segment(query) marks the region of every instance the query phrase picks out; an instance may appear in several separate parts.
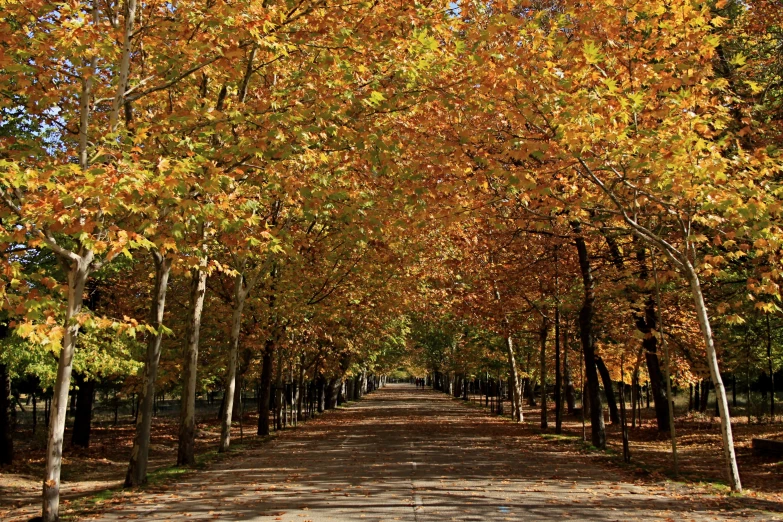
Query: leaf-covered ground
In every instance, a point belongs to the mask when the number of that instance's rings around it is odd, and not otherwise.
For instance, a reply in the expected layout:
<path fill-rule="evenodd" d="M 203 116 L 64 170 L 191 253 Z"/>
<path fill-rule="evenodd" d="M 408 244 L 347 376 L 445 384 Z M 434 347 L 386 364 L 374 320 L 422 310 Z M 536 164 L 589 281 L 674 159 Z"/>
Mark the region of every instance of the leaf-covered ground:
<path fill-rule="evenodd" d="M 63 459 L 62 481 L 63 513 L 68 514 L 74 503 L 78 504 L 80 499 L 104 492 L 109 488 L 120 488 L 123 482 L 133 441 L 134 425 L 131 418 L 123 418 L 121 424 L 113 425 L 109 419 L 104 422 L 94 421 L 89 448 L 83 449 L 69 445 L 71 430 L 66 431 L 66 446 Z M 45 426 L 39 425 L 34 436 L 29 427 L 18 432 L 15 438 L 15 459 L 13 465 L 0 468 L 0 520 L 26 520 L 40 513 L 41 478 L 44 471 L 46 442 Z M 167 476 L 169 467 L 176 462 L 177 440 L 177 416 L 162 413 L 154 421 L 151 441 L 149 471 Z M 202 412 L 199 436 L 196 440 L 196 452 L 204 456 L 216 447 L 220 431 L 215 425 L 215 413 Z M 240 436 L 237 428 L 235 436 Z"/>
<path fill-rule="evenodd" d="M 329 413 L 266 444 L 251 445 L 204 470 L 177 476 L 142 491 L 103 500 L 79 518 L 106 520 L 180 520 L 203 519 L 226 520 L 411 520 L 610 520 L 771 520 L 783 507 L 772 493 L 730 497 L 711 486 L 686 485 L 663 480 L 661 474 L 635 466 L 619 466 L 611 454 L 586 450 L 576 439 L 542 436 L 531 426 L 518 426 L 441 394 L 404 385 L 392 385 L 341 411 Z M 720 458 L 713 449 L 705 448 L 711 459 Z"/>
<path fill-rule="evenodd" d="M 641 422 L 632 427 L 630 410 L 627 414 L 632 469 L 637 473 L 650 475 L 656 478 L 667 478 L 690 483 L 708 483 L 720 489 L 724 483 L 724 467 L 719 418 L 711 415 L 712 409 L 706 414 L 694 413 L 683 415 L 678 414 L 675 424 L 678 450 L 679 476 L 673 475 L 670 439 L 668 433 L 659 434 L 653 408 L 641 408 Z M 779 423 L 760 423 L 754 418 L 750 424 L 747 416 L 733 415 L 732 424 L 735 447 L 745 495 L 783 503 L 783 461 L 773 458 L 754 456 L 751 445 L 753 437 L 783 440 L 783 426 Z M 548 415 L 548 429 L 545 434 L 540 428 L 540 407 L 524 407 L 526 433 L 542 435 L 551 441 L 581 443 L 583 435 L 581 417 L 577 415 L 563 415 L 563 437 L 554 437 L 555 411 L 550 400 Z M 620 425 L 612 425 L 605 414 L 608 447 L 618 458 L 608 460 L 619 462 L 622 451 L 622 434 Z M 485 402 L 476 396 L 471 396 L 470 405 L 483 406 Z M 510 412 L 510 403 L 504 400 L 504 412 Z M 589 421 L 585 427 L 587 441 L 590 436 Z M 682 409 L 687 408 L 687 403 L 682 403 Z"/>

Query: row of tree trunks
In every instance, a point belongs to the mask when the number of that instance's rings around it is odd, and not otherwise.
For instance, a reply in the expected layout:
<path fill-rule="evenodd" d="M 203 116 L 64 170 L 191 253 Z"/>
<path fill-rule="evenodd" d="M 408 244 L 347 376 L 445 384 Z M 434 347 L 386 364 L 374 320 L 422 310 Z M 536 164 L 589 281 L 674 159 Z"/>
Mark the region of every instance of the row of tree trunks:
<path fill-rule="evenodd" d="M 635 310 L 634 315 L 635 325 L 642 335 L 642 348 L 644 352 L 654 398 L 657 425 L 660 432 L 669 432 L 669 426 L 668 403 L 665 384 L 657 351 L 658 339 L 652 332 L 657 328 L 657 315 L 655 302 L 652 289 L 643 286 L 638 290 L 644 297 L 644 308 Z M 648 281 L 650 277 L 647 259 L 647 248 L 635 237 L 636 249 L 636 256 L 640 269 L 640 278 L 642 282 Z M 613 263 L 618 270 L 623 270 L 625 261 L 621 250 L 612 235 L 605 235 Z M 610 415 L 611 413 L 611 400 L 610 402 Z"/>
<path fill-rule="evenodd" d="M 709 379 L 703 379 L 694 384 L 696 385 L 690 384 L 689 410 L 704 413 L 707 411 L 711 383 Z"/>

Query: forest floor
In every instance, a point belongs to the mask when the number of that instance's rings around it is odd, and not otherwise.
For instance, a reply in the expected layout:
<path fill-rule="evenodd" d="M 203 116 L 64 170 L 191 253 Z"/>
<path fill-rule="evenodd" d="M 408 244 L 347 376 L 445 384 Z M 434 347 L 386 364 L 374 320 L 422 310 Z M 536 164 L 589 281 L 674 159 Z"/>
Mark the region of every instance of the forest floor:
<path fill-rule="evenodd" d="M 77 519 L 120 520 L 295 520 L 300 521 L 399 520 L 422 521 L 459 520 L 637 520 L 774 520 L 783 512 L 779 491 L 756 491 L 736 497 L 713 485 L 675 482 L 641 464 L 619 465 L 613 452 L 589 451 L 578 437 L 544 435 L 531 423 L 520 426 L 442 394 L 405 385 L 391 385 L 346 408 L 322 416 L 265 444 L 250 444 L 197 472 L 173 476 L 140 490 L 113 494 L 80 509 Z M 695 460 L 716 460 L 720 466 L 721 452 L 709 448 Z M 640 462 L 646 456 L 638 444 L 634 454 Z M 687 463 L 689 448 L 684 444 L 683 458 Z M 651 460 L 659 459 L 651 449 Z M 663 442 L 651 441 L 653 448 Z"/>
<path fill-rule="evenodd" d="M 107 490 L 120 488 L 123 483 L 133 442 L 135 426 L 131 416 L 123 415 L 117 425 L 108 418 L 94 419 L 91 431 L 90 447 L 83 449 L 70 444 L 71 436 L 70 426 L 66 431 L 61 480 L 62 513 L 68 513 L 78 506 L 81 499 L 108 494 Z M 0 521 L 12 520 L 25 521 L 41 513 L 41 478 L 44 473 L 46 441 L 46 428 L 40 424 L 34 434 L 28 425 L 15 434 L 15 456 L 13 465 L 0 468 Z M 184 470 L 173 468 L 177 453 L 178 416 L 162 412 L 154 419 L 150 450 L 149 470 L 152 481 L 161 481 Z M 203 407 L 199 409 L 199 427 L 196 443 L 197 459 L 203 463 L 214 458 L 219 438 L 219 428 L 215 412 Z M 255 426 L 245 425 L 245 433 L 255 434 Z M 239 441 L 239 428 L 232 431 L 233 442 Z"/>
<path fill-rule="evenodd" d="M 719 489 L 726 489 L 719 417 L 712 414 L 714 408 L 710 407 L 707 413 L 692 412 L 683 414 L 687 407 L 687 396 L 677 402 L 678 411 L 675 424 L 677 442 L 679 475 L 674 477 L 669 432 L 658 433 L 654 408 L 641 408 L 639 419 L 632 426 L 630 408 L 627 413 L 631 466 L 636 472 L 691 483 L 709 483 Z M 750 420 L 739 409 L 732 413 L 732 430 L 744 494 L 783 504 L 783 460 L 753 455 L 752 438 L 783 440 L 783 423 L 762 422 L 754 416 Z M 586 423 L 583 440 L 582 416 L 563 414 L 562 435 L 554 435 L 555 411 L 550 397 L 547 430 L 540 429 L 541 406 L 529 407 L 526 400 L 523 406 L 526 430 L 531 433 L 537 433 L 552 441 L 562 443 L 571 442 L 580 444 L 582 440 L 590 441 L 590 423 Z M 619 424 L 612 425 L 605 410 L 607 443 L 610 453 L 616 455 L 615 462 L 622 462 L 622 431 Z M 471 396 L 470 405 L 487 409 L 483 397 Z M 510 401 L 503 401 L 504 412 L 510 412 Z"/>

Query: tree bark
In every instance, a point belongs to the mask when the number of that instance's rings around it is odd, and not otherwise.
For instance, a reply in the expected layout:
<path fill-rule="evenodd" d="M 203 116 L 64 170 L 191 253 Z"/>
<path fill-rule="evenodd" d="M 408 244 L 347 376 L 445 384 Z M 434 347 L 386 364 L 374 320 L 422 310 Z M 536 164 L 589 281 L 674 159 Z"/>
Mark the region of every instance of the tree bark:
<path fill-rule="evenodd" d="M 555 312 L 555 385 L 554 396 L 556 415 L 556 420 L 555 433 L 559 435 L 562 431 L 562 388 L 561 365 L 561 352 L 560 309 L 558 302 Z"/>
<path fill-rule="evenodd" d="M 565 393 L 565 399 L 567 411 L 569 414 L 573 414 L 576 406 L 575 389 L 570 370 L 568 354 L 569 351 L 568 346 L 568 334 L 566 331 L 563 341 L 563 377 Z"/>
<path fill-rule="evenodd" d="M 533 380 L 530 376 L 524 379 L 524 392 L 528 399 L 528 403 L 531 408 L 535 407 L 536 405 L 534 390 L 533 385 Z"/>
<path fill-rule="evenodd" d="M 550 327 L 549 322 L 546 317 L 542 317 L 542 322 L 539 332 L 540 354 L 540 375 L 541 397 L 541 421 L 540 425 L 542 429 L 548 429 L 547 412 L 547 387 L 546 348 L 547 340 Z"/>
<path fill-rule="evenodd" d="M 323 413 L 325 408 L 325 388 L 326 384 L 325 379 L 322 375 L 318 375 L 316 379 L 316 409 L 318 413 Z"/>
<path fill-rule="evenodd" d="M 261 377 L 259 389 L 258 408 L 259 414 L 257 432 L 258 436 L 268 436 L 270 432 L 269 414 L 272 378 L 273 352 L 274 350 L 274 340 L 268 339 L 263 353 Z"/>
<path fill-rule="evenodd" d="M 76 408 L 72 436 L 72 445 L 86 448 L 89 447 L 93 404 L 95 389 L 95 379 L 86 380 L 83 375 L 77 375 L 76 380 L 78 384 Z"/>
<path fill-rule="evenodd" d="M 302 418 L 302 406 L 303 398 L 304 394 L 302 389 L 305 381 L 304 357 L 302 356 L 299 363 L 297 380 L 296 387 L 296 416 L 297 420 Z M 350 391 L 349 394 L 350 397 Z"/>
<path fill-rule="evenodd" d="M 666 385 L 660 365 L 660 360 L 657 353 L 657 344 L 656 337 L 648 333 L 651 336 L 643 339 L 643 347 L 645 351 L 645 358 L 650 380 L 649 388 L 652 393 L 657 424 L 659 432 L 669 432 L 669 404 L 668 397 L 666 393 Z"/>
<path fill-rule="evenodd" d="M 512 410 L 512 419 L 518 422 L 523 422 L 522 399 L 521 395 L 522 391 L 513 346 L 513 338 L 508 334 L 505 339 L 506 343 L 508 364 L 509 366 L 511 392 Z"/>
<path fill-rule="evenodd" d="M 767 352 L 767 358 L 769 378 L 770 404 L 770 415 L 773 422 L 774 422 L 775 410 L 775 393 L 774 372 L 772 354 L 772 341 L 770 319 L 769 313 L 766 316 Z"/>
<path fill-rule="evenodd" d="M 332 377 L 328 382 L 327 387 L 327 394 L 328 400 L 325 401 L 325 409 L 334 409 L 337 407 L 338 395 L 338 389 L 337 385 L 340 379 L 336 377 Z"/>
<path fill-rule="evenodd" d="M 721 428 L 726 469 L 731 489 L 735 492 L 741 492 L 742 488 L 736 458 L 727 397 L 721 376 L 706 305 L 701 289 L 700 282 L 695 268 L 685 259 L 685 270 L 691 287 L 691 291 L 697 313 L 697 315 L 706 346 L 708 366 L 715 389 L 721 423 Z"/>
<path fill-rule="evenodd" d="M 581 235 L 581 227 L 578 223 L 574 225 L 574 230 L 577 234 L 575 241 L 579 259 L 580 271 L 583 279 L 584 295 L 583 304 L 580 310 L 579 319 L 580 332 L 585 368 L 585 375 L 590 406 L 591 430 L 591 442 L 596 448 L 605 449 L 606 445 L 606 437 L 596 364 L 596 358 L 593 331 L 594 305 L 595 298 L 594 293 L 594 284 L 586 242 Z"/>
<path fill-rule="evenodd" d="M 361 387 L 360 376 L 357 375 L 354 379 L 353 388 L 353 400 L 355 401 L 360 399 L 361 397 Z"/>
<path fill-rule="evenodd" d="M 59 496 L 62 453 L 67 407 L 75 347 L 80 325 L 76 318 L 81 311 L 85 287 L 94 255 L 92 251 L 86 250 L 83 254 L 71 260 L 71 266 L 68 275 L 68 298 L 64 322 L 64 332 L 53 392 L 46 457 L 46 465 L 42 497 L 43 501 L 42 516 L 44 522 L 55 522 L 59 517 Z"/>
<path fill-rule="evenodd" d="M 699 407 L 699 412 L 704 413 L 706 412 L 708 406 L 709 394 L 710 389 L 709 388 L 709 379 L 702 379 L 700 388 L 701 388 L 700 402 Z"/>
<path fill-rule="evenodd" d="M 282 350 L 278 349 L 277 352 L 277 359 L 275 367 L 275 377 L 274 412 L 275 428 L 277 432 L 283 429 L 283 418 L 282 418 L 284 394 L 283 369 L 282 359 L 283 355 Z"/>
<path fill-rule="evenodd" d="M 0 364 L 0 465 L 12 464 L 14 454 L 13 447 L 13 427 L 11 415 L 12 402 L 11 393 L 11 381 L 8 369 L 5 364 Z M 6 325 L 0 325 L 0 338 L 6 337 L 8 328 Z"/>
<path fill-rule="evenodd" d="M 353 400 L 354 392 L 354 380 L 353 378 L 349 378 L 346 382 L 346 399 L 347 401 L 351 401 Z"/>
<path fill-rule="evenodd" d="M 596 365 L 604 385 L 604 389 L 607 400 L 610 416 L 610 420 L 612 424 L 616 424 L 620 422 L 618 408 L 612 380 L 609 372 L 603 360 L 600 356 L 596 356 Z"/>
<path fill-rule="evenodd" d="M 140 401 L 133 446 L 124 485 L 128 487 L 138 486 L 146 482 L 146 473 L 148 461 L 155 386 L 161 351 L 161 345 L 163 334 L 161 327 L 163 322 L 165 307 L 165 301 L 172 259 L 164 256 L 158 251 L 151 252 L 155 266 L 155 282 L 152 294 L 150 310 L 150 326 L 154 328 L 157 333 L 148 336 L 145 366 L 144 366 Z"/>
<path fill-rule="evenodd" d="M 666 392 L 666 384 L 660 364 L 660 359 L 658 355 L 658 339 L 652 332 L 658 328 L 656 305 L 651 290 L 647 289 L 643 291 L 646 295 L 644 311 L 636 314 L 636 327 L 643 335 L 642 347 L 644 351 L 650 382 L 650 387 L 653 396 L 658 432 L 666 432 L 670 431 L 669 418 L 669 398 Z M 642 245 L 638 246 L 636 256 L 640 266 L 640 278 L 644 281 L 649 280 L 649 272 L 647 262 L 647 249 Z"/>
<path fill-rule="evenodd" d="M 243 274 L 239 274 L 235 278 L 234 299 L 232 317 L 232 322 L 226 383 L 226 388 L 224 394 L 224 404 L 221 422 L 221 435 L 219 447 L 219 452 L 224 452 L 228 450 L 230 443 L 230 433 L 234 408 L 236 385 L 237 363 L 243 311 L 246 298 L 250 289 Z"/>
<path fill-rule="evenodd" d="M 186 341 L 184 352 L 184 364 L 182 380 L 182 392 L 179 431 L 179 439 L 177 465 L 182 466 L 195 465 L 195 432 L 196 428 L 195 409 L 195 404 L 197 380 L 198 354 L 200 330 L 206 288 L 207 270 L 207 257 L 202 257 L 199 268 L 193 270 L 191 274 L 190 301 L 190 316 L 187 328 Z"/>

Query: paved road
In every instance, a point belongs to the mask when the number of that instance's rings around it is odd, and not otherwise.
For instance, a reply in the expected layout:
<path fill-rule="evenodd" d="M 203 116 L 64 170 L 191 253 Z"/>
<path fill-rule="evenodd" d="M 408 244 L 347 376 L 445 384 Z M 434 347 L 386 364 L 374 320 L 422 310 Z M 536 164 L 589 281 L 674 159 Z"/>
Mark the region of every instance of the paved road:
<path fill-rule="evenodd" d="M 590 521 L 663 520 L 772 520 L 773 516 L 756 510 L 781 508 L 755 503 L 752 510 L 745 499 L 724 501 L 696 489 L 634 482 L 632 476 L 599 465 L 593 456 L 566 451 L 507 422 L 428 390 L 424 391 L 405 385 L 390 385 L 342 411 L 332 412 L 257 449 L 252 450 L 134 502 L 103 514 L 101 520 L 161 520 L 178 519 L 320 521 L 436 521 L 555 520 L 568 519 Z"/>

